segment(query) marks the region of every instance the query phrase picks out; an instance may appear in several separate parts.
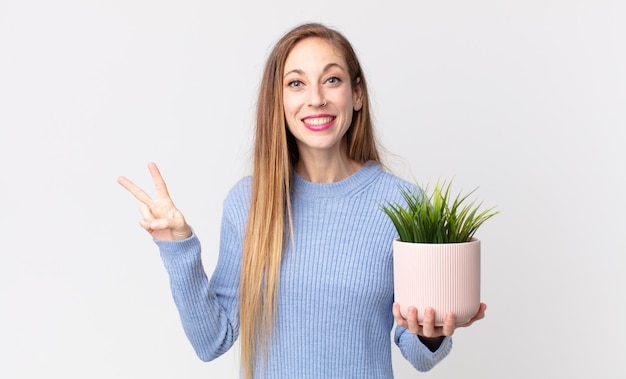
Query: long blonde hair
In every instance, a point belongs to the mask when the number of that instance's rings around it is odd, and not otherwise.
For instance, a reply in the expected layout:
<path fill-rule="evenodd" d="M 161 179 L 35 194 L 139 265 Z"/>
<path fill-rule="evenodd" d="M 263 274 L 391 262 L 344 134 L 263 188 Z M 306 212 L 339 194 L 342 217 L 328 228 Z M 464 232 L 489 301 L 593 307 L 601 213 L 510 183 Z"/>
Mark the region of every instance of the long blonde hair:
<path fill-rule="evenodd" d="M 345 136 L 348 155 L 351 159 L 363 163 L 369 160 L 380 162 L 370 114 L 366 81 L 355 53 L 347 39 L 337 31 L 315 22 L 298 26 L 283 36 L 274 47 L 267 60 L 259 91 L 254 150 L 254 164 L 252 176 L 251 203 L 243 245 L 242 266 L 240 280 L 240 324 L 241 358 L 244 378 L 251 379 L 255 368 L 256 357 L 260 354 L 264 361 L 277 309 L 278 287 L 282 257 L 288 238 L 292 233 L 290 187 L 294 168 L 299 158 L 295 139 L 286 126 L 283 104 L 283 77 L 285 61 L 293 47 L 304 38 L 318 37 L 328 41 L 342 53 L 348 67 L 352 87 L 361 86 L 362 96 L 362 108 L 358 111 L 354 111 L 352 124 Z"/>

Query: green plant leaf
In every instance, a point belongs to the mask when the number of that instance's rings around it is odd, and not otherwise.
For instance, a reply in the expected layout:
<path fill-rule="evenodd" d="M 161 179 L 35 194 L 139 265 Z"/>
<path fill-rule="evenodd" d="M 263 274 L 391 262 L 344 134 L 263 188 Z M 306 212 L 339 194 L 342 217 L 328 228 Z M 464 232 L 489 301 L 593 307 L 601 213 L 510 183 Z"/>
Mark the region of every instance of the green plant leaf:
<path fill-rule="evenodd" d="M 415 190 L 408 187 L 400 187 L 400 192 L 405 204 L 393 203 L 380 204 L 382 210 L 387 214 L 397 231 L 401 241 L 419 243 L 450 243 L 467 242 L 472 238 L 479 227 L 486 221 L 498 213 L 493 207 L 480 211 L 483 203 L 469 202 L 469 197 L 476 192 L 477 188 L 463 195 L 459 193 L 452 201 L 451 192 L 451 181 L 447 182 L 438 180 L 430 196 L 418 184 Z"/>

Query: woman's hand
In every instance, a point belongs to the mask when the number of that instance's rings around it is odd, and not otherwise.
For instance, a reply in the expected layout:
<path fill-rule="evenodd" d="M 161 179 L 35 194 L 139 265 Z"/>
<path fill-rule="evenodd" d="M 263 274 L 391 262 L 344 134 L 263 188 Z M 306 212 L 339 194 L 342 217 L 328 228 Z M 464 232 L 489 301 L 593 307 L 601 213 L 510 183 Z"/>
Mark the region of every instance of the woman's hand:
<path fill-rule="evenodd" d="M 192 235 L 191 229 L 187 224 L 182 214 L 174 205 L 171 199 L 164 181 L 155 163 L 152 162 L 147 165 L 156 188 L 157 195 L 156 199 L 152 199 L 148 194 L 124 176 L 120 176 L 117 181 L 135 197 L 142 203 L 140 210 L 142 217 L 140 224 L 143 228 L 151 234 L 154 239 L 161 240 L 180 240 L 188 238 Z"/>
<path fill-rule="evenodd" d="M 407 311 L 408 312 L 407 319 L 402 316 L 400 310 L 400 305 L 394 302 L 393 309 L 393 313 L 397 325 L 401 326 L 407 329 L 412 333 L 425 338 L 432 338 L 448 336 L 452 336 L 456 328 L 469 326 L 476 321 L 484 318 L 487 304 L 481 303 L 478 311 L 475 316 L 471 318 L 468 322 L 457 326 L 454 313 L 447 313 L 445 317 L 443 326 L 435 326 L 435 311 L 431 308 L 424 309 L 424 316 L 423 325 L 419 325 L 417 315 L 418 310 L 414 307 L 409 307 Z"/>

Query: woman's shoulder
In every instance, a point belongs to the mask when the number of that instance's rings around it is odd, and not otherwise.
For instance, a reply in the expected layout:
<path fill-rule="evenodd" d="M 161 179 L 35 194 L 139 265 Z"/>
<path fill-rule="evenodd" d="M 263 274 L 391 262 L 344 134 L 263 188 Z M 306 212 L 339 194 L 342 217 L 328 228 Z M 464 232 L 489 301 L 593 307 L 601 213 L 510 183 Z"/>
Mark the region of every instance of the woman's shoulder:
<path fill-rule="evenodd" d="M 244 176 L 235 183 L 228 192 L 225 199 L 225 202 L 233 202 L 237 203 L 242 202 L 249 202 L 251 190 L 252 181 L 250 176 Z"/>
<path fill-rule="evenodd" d="M 228 192 L 224 200 L 223 205 L 225 215 L 230 218 L 237 219 L 241 221 L 246 219 L 246 216 L 249 210 L 250 204 L 251 185 L 252 181 L 250 176 L 244 176 L 234 184 Z"/>
<path fill-rule="evenodd" d="M 377 185 L 388 187 L 396 190 L 400 188 L 404 188 L 413 189 L 417 187 L 416 182 L 408 180 L 391 171 L 389 168 L 385 167 L 381 164 L 375 163 L 372 168 L 377 172 L 377 177 L 376 181 Z"/>
<path fill-rule="evenodd" d="M 231 188 L 229 191 L 228 195 L 230 196 L 234 196 L 241 193 L 247 193 L 249 194 L 252 183 L 252 179 L 250 175 L 246 175 L 238 180 Z"/>
<path fill-rule="evenodd" d="M 394 201 L 399 199 L 401 195 L 401 189 L 406 188 L 412 188 L 411 183 L 403 179 L 392 172 L 381 163 L 372 161 L 367 161 L 361 168 L 358 174 L 361 179 L 356 183 L 350 196 L 357 196 L 367 202 L 373 201 L 377 203 L 387 201 Z"/>

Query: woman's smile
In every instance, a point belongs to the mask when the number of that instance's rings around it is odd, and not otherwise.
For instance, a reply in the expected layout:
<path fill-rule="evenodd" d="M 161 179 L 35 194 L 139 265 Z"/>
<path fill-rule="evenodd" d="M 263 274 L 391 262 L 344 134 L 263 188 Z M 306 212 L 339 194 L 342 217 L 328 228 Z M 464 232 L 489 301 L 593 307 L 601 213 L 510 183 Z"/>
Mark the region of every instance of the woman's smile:
<path fill-rule="evenodd" d="M 308 129 L 312 131 L 322 131 L 327 129 L 331 127 L 334 123 L 335 117 L 330 115 L 316 115 L 312 116 L 309 116 L 302 119 L 304 126 Z"/>

